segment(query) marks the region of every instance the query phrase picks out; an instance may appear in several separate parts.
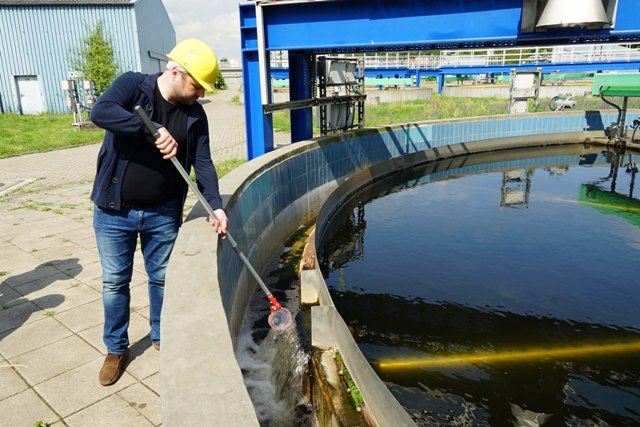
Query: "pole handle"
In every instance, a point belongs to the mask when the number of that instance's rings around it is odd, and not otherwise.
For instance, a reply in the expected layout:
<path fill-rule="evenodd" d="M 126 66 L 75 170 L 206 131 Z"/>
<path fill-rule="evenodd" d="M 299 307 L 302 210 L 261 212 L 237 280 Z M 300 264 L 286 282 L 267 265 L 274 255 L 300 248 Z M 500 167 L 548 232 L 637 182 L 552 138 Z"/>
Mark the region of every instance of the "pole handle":
<path fill-rule="evenodd" d="M 147 129 L 152 135 L 156 139 L 160 138 L 160 134 L 149 117 L 145 112 L 140 105 L 135 105 L 134 110 L 138 115 Z"/>

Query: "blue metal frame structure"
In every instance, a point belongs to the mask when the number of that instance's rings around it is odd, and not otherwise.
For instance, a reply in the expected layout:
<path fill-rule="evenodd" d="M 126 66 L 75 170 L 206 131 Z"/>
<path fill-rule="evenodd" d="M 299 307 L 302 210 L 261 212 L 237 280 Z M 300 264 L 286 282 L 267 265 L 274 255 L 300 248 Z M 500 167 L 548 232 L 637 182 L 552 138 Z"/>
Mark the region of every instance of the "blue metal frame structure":
<path fill-rule="evenodd" d="M 273 149 L 273 128 L 271 116 L 264 113 L 263 106 L 270 103 L 270 76 L 268 52 L 277 50 L 288 51 L 290 56 L 290 72 L 291 100 L 307 99 L 311 92 L 309 79 L 312 55 L 357 52 L 484 48 L 520 46 L 535 46 L 582 43 L 627 43 L 640 40 L 640 21 L 637 10 L 637 0 L 618 0 L 614 27 L 607 29 L 588 29 L 584 27 L 556 28 L 541 32 L 523 33 L 521 29 L 524 6 L 523 0 L 466 0 L 454 2 L 449 0 L 396 0 L 392 2 L 385 0 L 260 0 L 239 3 L 248 155 L 250 160 Z M 291 115 L 293 140 L 307 139 L 312 135 L 311 108 L 296 111 Z M 459 67 L 451 74 L 464 74 Z M 556 63 L 552 71 L 559 69 Z M 580 70 L 572 64 L 572 70 Z"/>

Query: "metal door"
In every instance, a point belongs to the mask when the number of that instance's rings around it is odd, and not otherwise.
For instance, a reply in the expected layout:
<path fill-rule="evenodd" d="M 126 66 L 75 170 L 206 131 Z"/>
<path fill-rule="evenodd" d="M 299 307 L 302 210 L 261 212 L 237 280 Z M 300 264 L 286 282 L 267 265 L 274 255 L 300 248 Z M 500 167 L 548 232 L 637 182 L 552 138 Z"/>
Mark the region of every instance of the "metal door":
<path fill-rule="evenodd" d="M 40 83 L 37 78 L 37 76 L 17 76 L 15 77 L 18 90 L 19 107 L 22 114 L 27 115 L 34 115 L 42 113 L 44 109 L 43 108 L 42 97 L 40 87 Z"/>

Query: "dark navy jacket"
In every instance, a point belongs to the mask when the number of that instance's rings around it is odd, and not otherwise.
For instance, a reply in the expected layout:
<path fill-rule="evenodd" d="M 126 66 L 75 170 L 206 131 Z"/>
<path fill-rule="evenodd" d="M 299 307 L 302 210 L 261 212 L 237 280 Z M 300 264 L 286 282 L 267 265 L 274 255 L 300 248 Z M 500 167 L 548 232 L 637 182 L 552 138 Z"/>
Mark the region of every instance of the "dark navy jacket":
<path fill-rule="evenodd" d="M 156 81 L 160 73 L 152 75 L 129 72 L 118 77 L 112 84 L 98 99 L 91 112 L 91 121 L 107 131 L 97 160 L 97 171 L 90 199 L 99 207 L 119 210 L 121 206 L 121 185 L 124 174 L 136 144 L 150 144 L 153 139 L 134 110 L 135 105 L 142 106 L 158 129 L 163 126 L 154 121 L 155 115 L 153 110 Z M 204 110 L 200 104 L 196 102 L 187 108 L 187 127 L 188 131 L 185 170 L 189 173 L 193 165 L 195 169 L 197 186 L 214 210 L 223 207 L 219 191 L 217 175 L 211 159 L 209 144 L 208 123 Z M 187 195 L 188 187 L 184 184 L 182 206 Z"/>

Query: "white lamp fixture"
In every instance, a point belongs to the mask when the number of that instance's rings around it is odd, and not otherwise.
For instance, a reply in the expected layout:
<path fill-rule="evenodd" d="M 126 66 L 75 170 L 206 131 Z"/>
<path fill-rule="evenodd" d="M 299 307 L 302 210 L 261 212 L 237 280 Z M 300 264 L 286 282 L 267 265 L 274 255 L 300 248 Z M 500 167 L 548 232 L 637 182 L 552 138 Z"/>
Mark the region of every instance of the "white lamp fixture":
<path fill-rule="evenodd" d="M 564 27 L 583 26 L 599 24 L 607 24 L 609 21 L 601 0 L 549 0 L 535 28 Z"/>

